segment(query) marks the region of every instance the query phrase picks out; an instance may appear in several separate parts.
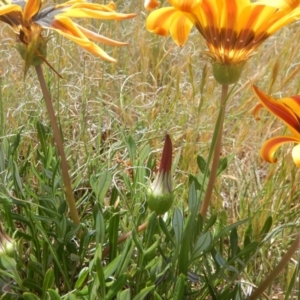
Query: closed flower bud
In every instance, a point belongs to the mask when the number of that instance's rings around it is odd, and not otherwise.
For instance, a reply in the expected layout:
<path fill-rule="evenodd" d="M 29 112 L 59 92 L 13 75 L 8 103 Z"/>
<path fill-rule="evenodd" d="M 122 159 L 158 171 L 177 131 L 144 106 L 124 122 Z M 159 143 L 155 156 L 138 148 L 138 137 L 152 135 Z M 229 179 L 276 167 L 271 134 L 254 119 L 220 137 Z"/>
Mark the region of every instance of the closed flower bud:
<path fill-rule="evenodd" d="M 158 174 L 148 191 L 148 196 L 147 200 L 148 206 L 150 210 L 154 211 L 159 215 L 163 214 L 169 210 L 173 202 L 174 198 L 172 191 L 172 179 L 171 175 L 172 159 L 172 143 L 169 135 L 167 133 L 165 140 L 161 161 Z"/>
<path fill-rule="evenodd" d="M 4 230 L 1 223 L 0 224 L 0 255 L 5 254 L 9 255 L 13 252 L 14 248 L 14 240 L 7 235 Z"/>

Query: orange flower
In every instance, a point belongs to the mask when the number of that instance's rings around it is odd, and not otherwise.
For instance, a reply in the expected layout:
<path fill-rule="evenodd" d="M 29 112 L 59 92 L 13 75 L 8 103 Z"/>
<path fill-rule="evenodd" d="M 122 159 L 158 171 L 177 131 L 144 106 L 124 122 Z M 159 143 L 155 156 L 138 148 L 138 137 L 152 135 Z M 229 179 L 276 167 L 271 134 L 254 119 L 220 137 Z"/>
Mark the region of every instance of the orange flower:
<path fill-rule="evenodd" d="M 260 109 L 264 107 L 277 117 L 284 122 L 293 134 L 292 136 L 280 136 L 272 138 L 266 141 L 263 145 L 260 151 L 260 156 L 266 161 L 274 164 L 277 160 L 274 156 L 277 149 L 282 145 L 288 143 L 297 143 L 298 145 L 294 146 L 292 150 L 292 156 L 295 163 L 297 167 L 300 167 L 300 95 L 294 96 L 288 98 L 284 98 L 277 100 L 268 95 L 264 93 L 255 86 L 253 86 L 254 91 L 259 99 L 260 100 L 260 104 L 256 106 L 254 113 L 257 120 L 257 115 Z"/>
<path fill-rule="evenodd" d="M 250 0 L 169 0 L 171 7 L 164 7 L 150 13 L 147 19 L 146 26 L 149 31 L 166 37 L 169 33 L 177 45 L 181 46 L 185 44 L 193 25 L 198 30 L 205 40 L 209 51 L 203 52 L 209 57 L 213 64 L 230 65 L 241 65 L 247 60 L 258 46 L 271 35 L 284 26 L 296 20 L 300 13 L 299 0 L 282 0 L 258 1 L 251 3 Z"/>
<path fill-rule="evenodd" d="M 109 55 L 92 41 L 96 41 L 107 45 L 118 46 L 127 45 L 127 43 L 118 42 L 86 29 L 72 21 L 71 18 L 93 18 L 107 20 L 123 20 L 133 18 L 136 14 L 124 14 L 115 12 L 115 5 L 112 1 L 109 5 L 103 5 L 86 2 L 85 0 L 73 0 L 57 5 L 42 8 L 43 0 L 12 1 L 0 0 L 0 20 L 10 26 L 17 35 L 19 41 L 25 48 L 23 55 L 28 59 L 30 55 L 34 52 L 40 56 L 44 56 L 43 50 L 44 42 L 40 41 L 43 39 L 42 33 L 43 29 L 50 29 L 55 31 L 73 41 L 86 50 L 95 55 L 103 59 L 112 62 L 117 61 Z M 35 58 L 30 57 L 33 63 Z"/>

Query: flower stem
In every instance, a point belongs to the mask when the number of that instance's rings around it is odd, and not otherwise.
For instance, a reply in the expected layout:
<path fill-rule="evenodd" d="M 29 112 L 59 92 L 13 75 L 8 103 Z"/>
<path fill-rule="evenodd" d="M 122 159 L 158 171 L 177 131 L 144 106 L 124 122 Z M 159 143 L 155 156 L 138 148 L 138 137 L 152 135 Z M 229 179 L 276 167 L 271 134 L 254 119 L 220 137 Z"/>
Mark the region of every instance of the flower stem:
<path fill-rule="evenodd" d="M 52 128 L 55 141 L 58 151 L 58 153 L 61 159 L 61 165 L 62 175 L 66 197 L 69 206 L 71 218 L 75 225 L 80 224 L 80 220 L 78 214 L 74 197 L 72 189 L 71 182 L 69 174 L 69 170 L 65 154 L 63 146 L 63 142 L 57 121 L 53 107 L 51 97 L 49 92 L 47 88 L 43 72 L 41 65 L 37 65 L 35 68 L 44 98 L 46 105 L 47 110 Z"/>
<path fill-rule="evenodd" d="M 205 219 L 210 202 L 212 193 L 214 186 L 216 178 L 219 162 L 221 150 L 222 142 L 223 126 L 225 117 L 226 99 L 227 101 L 228 91 L 228 85 L 222 85 L 221 103 L 220 108 L 220 115 L 219 128 L 217 128 L 218 131 L 215 145 L 213 158 L 210 175 L 203 203 L 202 204 L 200 212 L 203 218 L 204 219 Z"/>
<path fill-rule="evenodd" d="M 282 258 L 278 265 L 275 268 L 268 276 L 259 286 L 250 296 L 247 300 L 253 300 L 258 299 L 258 298 L 267 288 L 274 280 L 284 268 L 292 257 L 295 252 L 299 249 L 300 241 L 300 234 L 298 234 L 298 235 L 293 243 L 287 252 Z"/>

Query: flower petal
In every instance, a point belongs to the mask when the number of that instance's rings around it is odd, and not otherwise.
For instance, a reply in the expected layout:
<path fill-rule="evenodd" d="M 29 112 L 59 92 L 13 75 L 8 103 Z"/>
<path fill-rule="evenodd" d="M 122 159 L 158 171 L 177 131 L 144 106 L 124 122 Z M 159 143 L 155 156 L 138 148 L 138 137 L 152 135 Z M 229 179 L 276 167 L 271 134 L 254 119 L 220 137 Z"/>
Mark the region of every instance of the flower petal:
<path fill-rule="evenodd" d="M 177 45 L 181 46 L 185 44 L 187 40 L 192 27 L 193 27 L 193 23 L 185 16 L 185 14 L 171 7 L 162 8 L 155 11 L 151 13 L 147 19 L 146 28 L 150 31 L 160 35 L 167 36 L 169 31 L 173 39 Z"/>
<path fill-rule="evenodd" d="M 103 50 L 95 44 L 89 40 L 88 39 L 81 31 L 72 20 L 66 17 L 62 16 L 56 16 L 50 27 L 50 29 L 52 29 L 56 31 L 60 34 L 64 36 L 73 41 L 89 52 L 105 60 L 112 62 L 116 62 L 116 60 L 110 56 Z"/>
<path fill-rule="evenodd" d="M 18 5 L 13 4 L 11 5 L 6 5 L 0 6 L 0 16 L 3 15 L 7 14 L 11 12 L 21 12 L 22 10 L 22 8 Z"/>
<path fill-rule="evenodd" d="M 144 3 L 144 5 L 145 9 L 150 10 L 152 10 L 156 8 L 156 7 L 161 3 L 156 0 L 145 0 Z"/>
<path fill-rule="evenodd" d="M 85 18 L 93 18 L 107 20 L 123 20 L 132 18 L 136 16 L 136 14 L 128 14 L 118 13 L 113 10 L 111 5 L 102 5 L 90 3 L 76 3 L 75 1 L 75 4 L 71 6 L 66 6 L 62 13 L 59 15 L 63 15 L 68 17 Z M 60 8 L 59 4 L 56 8 Z M 66 4 L 69 2 L 65 3 Z"/>
<path fill-rule="evenodd" d="M 24 8 L 23 15 L 23 20 L 25 24 L 30 24 L 32 17 L 36 15 L 38 12 L 41 6 L 41 0 L 27 0 L 26 4 Z"/>
<path fill-rule="evenodd" d="M 283 103 L 284 99 L 278 100 L 276 100 L 264 93 L 255 86 L 253 86 L 253 89 L 260 101 L 262 105 L 266 108 L 277 117 L 282 120 L 295 135 L 300 138 L 300 125 L 299 120 L 296 114 L 288 106 Z"/>
<path fill-rule="evenodd" d="M 260 154 L 261 158 L 270 163 L 274 163 L 278 160 L 274 157 L 276 151 L 281 145 L 292 142 L 293 143 L 300 143 L 300 139 L 296 137 L 290 136 L 278 136 L 280 137 L 275 137 L 268 140 L 264 143 L 260 150 Z M 297 156 L 296 153 L 295 156 Z"/>
<path fill-rule="evenodd" d="M 80 26 L 81 25 L 76 24 L 76 27 L 79 28 L 82 33 L 89 39 L 100 42 L 107 45 L 114 46 L 124 46 L 129 44 L 127 43 L 121 42 L 110 39 L 104 36 L 98 34 L 85 28 Z"/>
<path fill-rule="evenodd" d="M 299 144 L 295 146 L 292 150 L 292 155 L 294 162 L 299 169 L 300 167 L 300 146 Z"/>

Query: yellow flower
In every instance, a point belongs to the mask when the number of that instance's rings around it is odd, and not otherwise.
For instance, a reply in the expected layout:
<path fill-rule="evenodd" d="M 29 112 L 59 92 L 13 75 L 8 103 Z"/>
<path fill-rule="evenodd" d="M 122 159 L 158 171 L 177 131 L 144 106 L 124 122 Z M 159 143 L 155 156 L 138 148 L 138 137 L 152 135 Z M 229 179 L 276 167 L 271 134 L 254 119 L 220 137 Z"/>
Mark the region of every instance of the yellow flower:
<path fill-rule="evenodd" d="M 254 114 L 257 120 L 257 115 L 260 109 L 264 107 L 270 111 L 273 114 L 284 122 L 293 134 L 292 136 L 280 136 L 272 138 L 266 141 L 263 145 L 260 151 L 260 156 L 266 161 L 274 164 L 277 160 L 274 156 L 277 149 L 282 145 L 288 143 L 296 143 L 297 145 L 293 147 L 292 152 L 292 156 L 295 163 L 297 167 L 300 167 L 300 95 L 294 96 L 288 98 L 284 98 L 277 100 L 268 95 L 264 93 L 255 86 L 253 86 L 254 91 L 261 103 L 257 105 L 255 109 Z"/>
<path fill-rule="evenodd" d="M 193 25 L 198 30 L 205 40 L 209 51 L 204 52 L 211 60 L 213 64 L 226 65 L 243 65 L 257 47 L 271 35 L 284 26 L 294 21 L 300 14 L 299 0 L 282 0 L 258 1 L 251 3 L 250 0 L 169 0 L 171 7 L 164 7 L 150 13 L 147 19 L 146 26 L 149 31 L 166 37 L 169 33 L 177 45 L 181 46 L 185 44 Z"/>
<path fill-rule="evenodd" d="M 46 42 L 42 35 L 43 28 L 53 30 L 73 41 L 86 50 L 95 55 L 103 59 L 112 62 L 117 61 L 109 55 L 92 41 L 95 41 L 108 45 L 117 46 L 127 45 L 127 43 L 118 42 L 86 29 L 72 21 L 71 18 L 93 18 L 107 20 L 123 20 L 133 18 L 136 14 L 124 14 L 115 12 L 115 5 L 112 1 L 109 5 L 104 5 L 89 3 L 84 0 L 73 0 L 60 4 L 52 6 L 47 6 L 43 7 L 43 0 L 11 1 L 0 0 L 0 21 L 6 23 L 13 29 L 17 36 L 19 42 L 26 48 L 20 51 L 23 58 L 31 60 L 30 63 L 34 65 L 39 64 L 38 57 L 44 60 L 45 56 L 44 50 Z M 37 57 L 31 57 L 34 52 Z"/>

